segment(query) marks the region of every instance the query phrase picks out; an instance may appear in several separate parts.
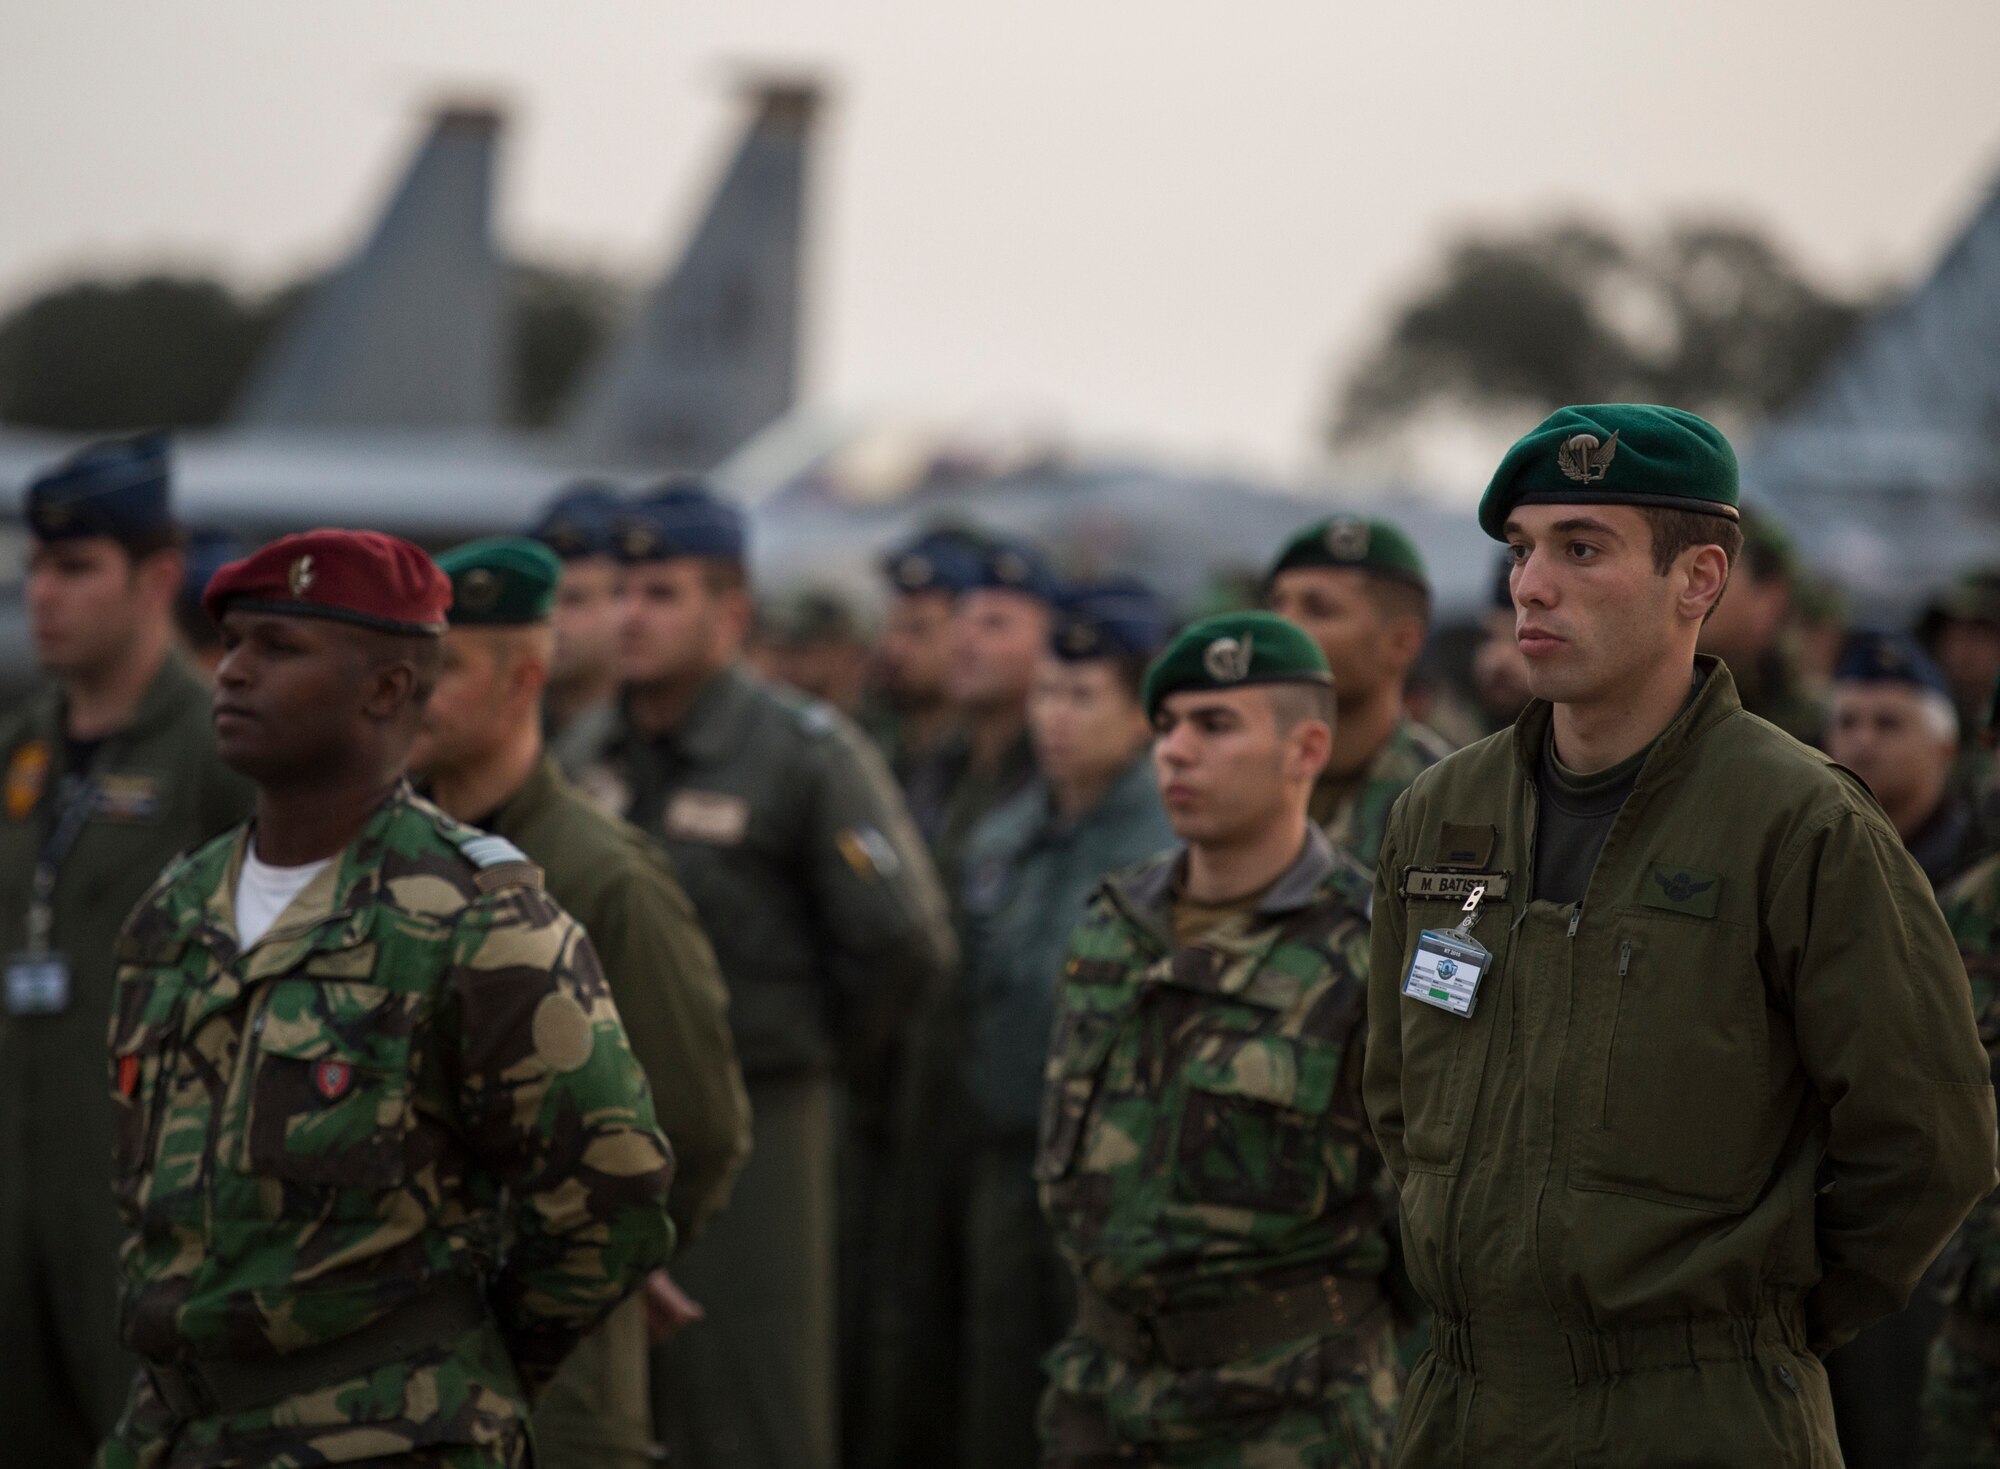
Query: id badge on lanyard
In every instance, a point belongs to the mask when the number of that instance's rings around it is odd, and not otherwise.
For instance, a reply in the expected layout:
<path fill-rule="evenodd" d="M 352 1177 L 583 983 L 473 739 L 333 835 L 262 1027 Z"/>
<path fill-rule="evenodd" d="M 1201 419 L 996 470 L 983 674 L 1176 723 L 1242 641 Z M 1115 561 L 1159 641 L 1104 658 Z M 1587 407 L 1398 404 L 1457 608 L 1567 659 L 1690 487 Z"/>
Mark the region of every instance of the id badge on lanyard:
<path fill-rule="evenodd" d="M 1470 1016 L 1476 1003 L 1479 985 L 1492 961 L 1492 953 L 1471 936 L 1486 889 L 1484 883 L 1473 886 L 1464 903 L 1461 923 L 1449 930 L 1432 929 L 1422 930 L 1402 990 L 1403 995 L 1462 1017 Z"/>
<path fill-rule="evenodd" d="M 56 1015 L 67 1010 L 71 995 L 71 973 L 66 957 L 52 948 L 53 895 L 60 866 L 96 804 L 98 787 L 94 780 L 84 780 L 74 787 L 37 859 L 27 919 L 27 948 L 7 959 L 4 974 L 4 1008 L 9 1016 Z"/>

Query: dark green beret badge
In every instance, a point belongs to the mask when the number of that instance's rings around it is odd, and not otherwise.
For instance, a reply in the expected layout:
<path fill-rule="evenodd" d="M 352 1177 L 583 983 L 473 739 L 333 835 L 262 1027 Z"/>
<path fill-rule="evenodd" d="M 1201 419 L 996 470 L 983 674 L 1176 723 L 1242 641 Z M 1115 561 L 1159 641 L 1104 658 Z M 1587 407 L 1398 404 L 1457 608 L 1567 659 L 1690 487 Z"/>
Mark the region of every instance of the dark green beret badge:
<path fill-rule="evenodd" d="M 1306 526 L 1288 539 L 1269 569 L 1268 579 L 1284 571 L 1304 567 L 1354 568 L 1408 582 L 1422 590 L 1429 591 L 1428 570 L 1413 541 L 1402 530 L 1384 519 L 1339 515 Z"/>
<path fill-rule="evenodd" d="M 437 557 L 437 564 L 452 581 L 453 598 L 448 620 L 452 626 L 519 626 L 544 622 L 551 614 L 563 565 L 557 554 L 542 542 L 522 537 L 497 537 L 467 543 Z"/>
<path fill-rule="evenodd" d="M 1289 621 L 1266 612 L 1233 612 L 1204 619 L 1186 627 L 1148 669 L 1143 690 L 1145 708 L 1150 718 L 1169 694 L 1194 689 L 1223 689 L 1256 684 L 1291 683 L 1331 684 L 1331 674 L 1323 653 L 1309 635 Z"/>
<path fill-rule="evenodd" d="M 1641 404 L 1604 404 L 1566 407 L 1551 415 L 1507 451 L 1480 500 L 1479 526 L 1495 540 L 1504 540 L 1506 519 L 1521 504 L 1625 504 L 1680 509 L 1737 519 L 1739 494 L 1737 458 L 1721 431 L 1697 415 L 1676 408 Z"/>

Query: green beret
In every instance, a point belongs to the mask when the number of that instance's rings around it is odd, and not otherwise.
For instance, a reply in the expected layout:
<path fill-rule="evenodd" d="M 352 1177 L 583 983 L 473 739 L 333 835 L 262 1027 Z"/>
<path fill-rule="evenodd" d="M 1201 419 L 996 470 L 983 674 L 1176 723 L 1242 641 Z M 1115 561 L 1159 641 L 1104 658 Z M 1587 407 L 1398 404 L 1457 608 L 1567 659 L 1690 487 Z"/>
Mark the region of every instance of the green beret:
<path fill-rule="evenodd" d="M 1192 689 L 1228 689 L 1252 684 L 1301 683 L 1331 684 L 1329 665 L 1316 642 L 1296 624 L 1264 611 L 1225 613 L 1204 619 L 1184 628 L 1147 670 L 1142 697 L 1149 719 L 1169 694 Z"/>
<path fill-rule="evenodd" d="M 1513 508 L 1522 504 L 1624 504 L 1684 509 L 1736 519 L 1739 494 L 1737 461 L 1729 442 L 1715 427 L 1694 414 L 1675 408 L 1638 404 L 1568 406 L 1555 412 L 1508 450 L 1480 499 L 1479 526 L 1494 540 L 1505 540 L 1504 525 Z"/>
<path fill-rule="evenodd" d="M 451 626 L 519 626 L 542 622 L 550 618 L 563 563 L 545 544 L 524 537 L 508 536 L 483 539 L 465 544 L 437 557 L 437 564 L 451 580 L 453 596 L 448 618 Z"/>
<path fill-rule="evenodd" d="M 1311 524 L 1294 535 L 1281 549 L 1268 574 L 1271 579 L 1286 570 L 1303 567 L 1357 568 L 1407 582 L 1426 592 L 1430 591 L 1427 569 L 1415 545 L 1405 533 L 1386 520 L 1339 515 Z"/>

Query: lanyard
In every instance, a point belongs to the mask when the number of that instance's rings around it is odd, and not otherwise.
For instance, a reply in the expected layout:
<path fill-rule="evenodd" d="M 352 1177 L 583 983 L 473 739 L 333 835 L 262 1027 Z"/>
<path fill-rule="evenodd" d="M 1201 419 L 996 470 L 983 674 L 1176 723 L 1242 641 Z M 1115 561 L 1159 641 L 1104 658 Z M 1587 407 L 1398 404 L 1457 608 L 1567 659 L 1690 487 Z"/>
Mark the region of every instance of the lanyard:
<path fill-rule="evenodd" d="M 97 803 L 98 780 L 92 777 L 64 782 L 69 791 L 41 848 L 34 871 L 31 897 L 27 918 L 28 951 L 37 954 L 48 953 L 53 923 L 53 895 L 61 863 L 68 854 Z"/>

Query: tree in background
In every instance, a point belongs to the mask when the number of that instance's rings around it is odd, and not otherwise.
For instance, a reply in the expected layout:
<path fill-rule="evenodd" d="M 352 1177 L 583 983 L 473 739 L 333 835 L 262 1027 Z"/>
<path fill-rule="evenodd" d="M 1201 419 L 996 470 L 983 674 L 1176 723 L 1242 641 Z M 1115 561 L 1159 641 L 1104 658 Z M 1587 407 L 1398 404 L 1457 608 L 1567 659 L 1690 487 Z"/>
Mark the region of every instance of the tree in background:
<path fill-rule="evenodd" d="M 1442 409 L 1530 419 L 1565 403 L 1608 401 L 1670 402 L 1737 425 L 1763 418 L 1792 401 L 1847 339 L 1874 301 L 1828 293 L 1805 278 L 1774 242 L 1747 225 L 1701 221 L 1678 221 L 1650 240 L 1630 241 L 1593 226 L 1565 220 L 1514 234 L 1465 236 L 1448 250 L 1441 272 L 1400 307 L 1382 341 L 1344 378 L 1328 421 L 1328 444 L 1338 451 L 1379 443 Z"/>
<path fill-rule="evenodd" d="M 0 319 L 0 422 L 62 431 L 103 432 L 146 427 L 201 427 L 224 421 L 264 349 L 316 281 L 303 279 L 261 298 L 242 297 L 213 279 L 157 274 L 122 281 L 90 279 L 63 284 L 34 296 Z M 513 362 L 510 421 L 524 427 L 544 426 L 559 412 L 584 365 L 603 344 L 620 300 L 618 289 L 600 274 L 519 263 L 508 268 L 507 287 Z"/>

